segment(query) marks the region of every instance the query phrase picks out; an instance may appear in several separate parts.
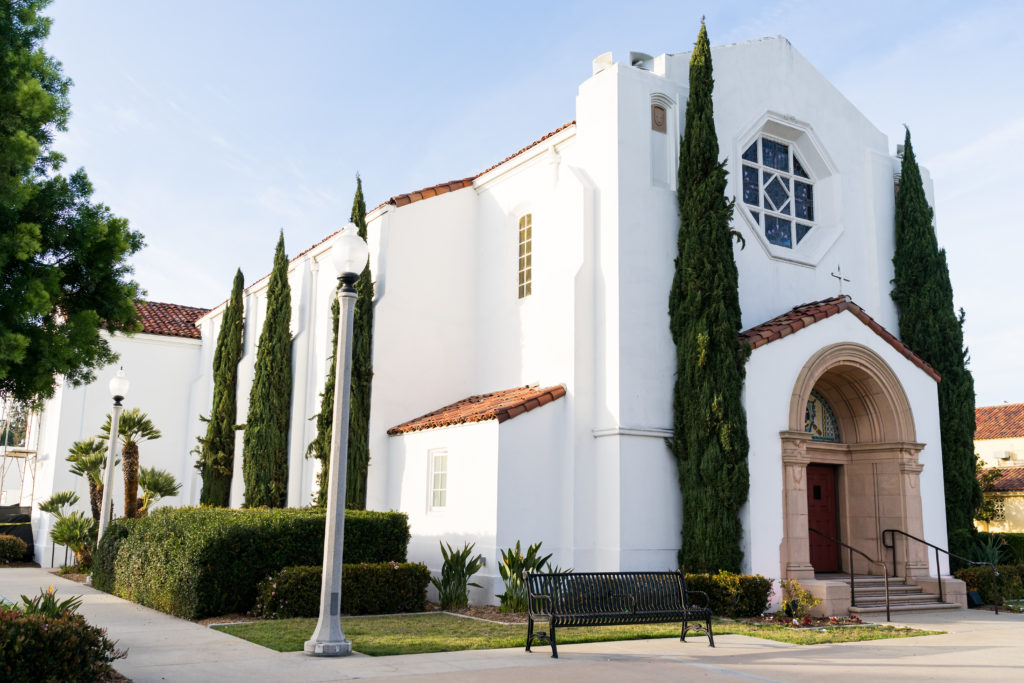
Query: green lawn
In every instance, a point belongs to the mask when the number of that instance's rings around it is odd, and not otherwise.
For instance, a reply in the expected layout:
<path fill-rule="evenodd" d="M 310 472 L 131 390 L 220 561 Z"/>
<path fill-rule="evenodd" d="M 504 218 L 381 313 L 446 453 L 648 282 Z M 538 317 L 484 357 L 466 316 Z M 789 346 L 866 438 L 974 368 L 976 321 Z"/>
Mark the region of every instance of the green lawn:
<path fill-rule="evenodd" d="M 417 614 L 401 616 L 348 618 L 342 620 L 343 630 L 357 652 L 375 656 L 480 649 L 525 647 L 526 624 L 507 625 L 442 614 Z M 754 625 L 730 621 L 715 621 L 714 635 L 739 634 L 803 645 L 895 638 L 938 634 L 943 632 L 877 626 L 847 627 L 823 630 L 797 630 L 775 625 Z M 278 651 L 300 651 L 315 629 L 316 618 L 294 618 L 215 627 L 222 631 Z M 558 644 L 654 638 L 679 637 L 680 624 L 567 628 L 558 632 Z M 705 645 L 705 638 L 701 635 L 687 635 L 688 642 Z M 547 646 L 536 646 L 538 651 L 547 651 Z"/>

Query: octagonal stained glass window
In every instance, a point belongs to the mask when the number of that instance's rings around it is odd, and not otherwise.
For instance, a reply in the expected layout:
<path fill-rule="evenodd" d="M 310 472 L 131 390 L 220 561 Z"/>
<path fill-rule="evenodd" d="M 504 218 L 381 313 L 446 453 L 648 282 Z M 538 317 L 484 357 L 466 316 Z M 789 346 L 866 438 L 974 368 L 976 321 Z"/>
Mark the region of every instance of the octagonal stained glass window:
<path fill-rule="evenodd" d="M 800 243 L 814 228 L 814 185 L 791 144 L 778 141 L 762 135 L 753 141 L 742 154 L 742 195 L 745 208 L 771 244 L 791 249 Z"/>

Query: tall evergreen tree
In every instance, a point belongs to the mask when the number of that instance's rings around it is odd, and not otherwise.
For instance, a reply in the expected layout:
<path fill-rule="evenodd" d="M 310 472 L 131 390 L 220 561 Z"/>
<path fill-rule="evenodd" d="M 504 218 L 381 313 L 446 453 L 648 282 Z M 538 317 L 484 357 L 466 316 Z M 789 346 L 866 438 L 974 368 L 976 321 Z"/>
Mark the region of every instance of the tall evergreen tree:
<path fill-rule="evenodd" d="M 266 316 L 258 345 L 254 376 L 243 440 L 243 475 L 245 487 L 244 500 L 247 507 L 284 507 L 287 501 L 289 417 L 292 383 L 290 316 L 290 288 L 287 277 L 288 262 L 282 233 L 278 241 L 268 287 Z"/>
<path fill-rule="evenodd" d="M 369 460 L 369 428 L 372 375 L 373 283 L 368 261 L 356 285 L 357 293 L 354 316 L 348 456 L 347 485 L 346 499 L 349 506 L 358 509 L 366 509 L 366 489 Z M 350 219 L 357 227 L 359 236 L 367 240 L 366 209 L 362 189 L 361 180 L 357 175 L 357 186 Z"/>
<path fill-rule="evenodd" d="M 748 350 L 738 342 L 741 320 L 738 292 L 738 274 L 733 254 L 731 220 L 734 203 L 725 197 L 726 169 L 718 157 L 718 141 L 713 118 L 713 84 L 711 52 L 703 20 L 690 63 L 689 92 L 678 172 L 678 197 L 680 224 L 675 272 L 669 299 L 670 330 L 677 348 L 677 368 L 674 392 L 674 429 L 670 445 L 678 463 L 683 503 L 683 531 L 679 562 L 688 571 L 740 570 L 742 560 L 740 508 L 747 500 L 749 481 L 747 455 L 749 446 L 744 410 L 741 399 Z"/>
<path fill-rule="evenodd" d="M 372 378 L 372 309 L 373 287 L 368 262 L 356 283 L 357 297 L 354 314 L 353 346 L 349 438 L 347 468 L 346 507 L 365 510 L 367 477 L 369 458 L 369 428 L 370 394 Z M 320 460 L 321 467 L 317 482 L 317 506 L 326 505 L 336 370 L 335 352 L 338 340 L 339 310 L 338 299 L 334 298 L 331 308 L 333 334 L 330 359 L 319 413 L 313 418 L 317 425 L 317 435 L 307 448 L 307 456 Z M 349 220 L 356 225 L 360 236 L 365 240 L 367 236 L 365 203 L 360 179 L 357 175 L 357 186 Z"/>
<path fill-rule="evenodd" d="M 933 212 L 927 201 L 908 129 L 905 138 L 900 180 L 896 197 L 894 272 L 892 297 L 898 309 L 900 339 L 941 374 L 938 390 L 948 541 L 953 552 L 969 556 L 974 546 L 974 513 L 982 503 L 982 494 L 977 480 L 973 440 L 975 429 L 975 399 L 973 378 L 968 368 L 968 355 L 963 338 L 964 312 L 955 310 L 945 250 L 939 248 L 933 225 Z"/>
<path fill-rule="evenodd" d="M 97 369 L 113 362 L 118 357 L 100 331 L 131 332 L 140 329 L 135 302 L 142 293 L 132 276 L 128 258 L 143 247 L 143 236 L 103 205 L 92 201 L 93 186 L 82 168 L 67 176 L 60 172 L 65 158 L 51 148 L 55 133 L 68 130 L 70 80 L 63 75 L 60 63 L 45 53 L 42 44 L 50 32 L 51 20 L 41 15 L 50 0 L 9 0 L 0 3 L 0 393 L 28 402 L 52 397 L 58 377 L 74 386 L 93 381 Z"/>
<path fill-rule="evenodd" d="M 242 272 L 239 268 L 236 273 L 230 298 L 224 311 L 213 362 L 213 398 L 210 416 L 201 418 L 207 425 L 205 437 L 200 438 L 200 457 L 198 465 L 204 483 L 199 501 L 205 505 L 228 507 L 234 462 L 238 364 L 242 354 L 244 315 L 242 299 L 244 280 Z"/>

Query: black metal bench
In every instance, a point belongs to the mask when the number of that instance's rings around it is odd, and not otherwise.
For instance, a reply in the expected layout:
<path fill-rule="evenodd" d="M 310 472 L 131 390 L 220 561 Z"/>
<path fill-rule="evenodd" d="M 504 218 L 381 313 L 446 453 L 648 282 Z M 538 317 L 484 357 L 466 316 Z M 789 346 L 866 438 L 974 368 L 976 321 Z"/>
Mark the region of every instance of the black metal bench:
<path fill-rule="evenodd" d="M 709 600 L 704 592 L 687 590 L 685 579 L 681 572 L 670 572 L 618 572 L 596 573 L 576 572 L 548 574 L 524 572 L 527 587 L 529 616 L 526 651 L 530 652 L 534 641 L 550 644 L 553 658 L 557 658 L 556 629 L 562 627 L 645 624 L 682 621 L 681 639 L 684 643 L 688 631 L 702 632 L 708 636 L 709 646 L 714 647 Z M 534 621 L 548 621 L 548 631 L 534 633 Z M 690 602 L 693 595 L 703 596 L 703 606 L 695 606 Z"/>

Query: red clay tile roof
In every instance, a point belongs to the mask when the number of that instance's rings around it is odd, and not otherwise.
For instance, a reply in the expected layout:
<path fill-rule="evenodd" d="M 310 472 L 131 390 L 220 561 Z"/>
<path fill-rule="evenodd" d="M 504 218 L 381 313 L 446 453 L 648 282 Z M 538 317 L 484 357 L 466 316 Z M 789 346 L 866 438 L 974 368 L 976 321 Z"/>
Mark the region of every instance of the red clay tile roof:
<path fill-rule="evenodd" d="M 201 339 L 200 329 L 194 323 L 210 309 L 166 303 L 139 301 L 136 305 L 140 321 L 143 326 L 142 333 Z"/>
<path fill-rule="evenodd" d="M 835 297 L 794 307 L 792 310 L 773 319 L 740 333 L 740 340 L 747 343 L 753 349 L 789 335 L 814 323 L 844 311 L 849 311 L 853 314 L 907 359 L 937 381 L 941 381 L 940 375 L 928 364 L 897 338 L 885 329 L 858 306 L 846 294 Z"/>
<path fill-rule="evenodd" d="M 439 184 L 416 191 L 391 197 L 385 204 L 390 204 L 400 207 L 418 201 L 460 189 L 472 186 L 473 181 L 525 152 L 558 133 L 574 125 L 576 121 L 574 120 L 559 127 L 545 135 L 474 176 Z"/>
<path fill-rule="evenodd" d="M 1017 403 L 976 408 L 976 425 L 975 440 L 984 440 L 1019 437 L 1024 437 L 1024 403 Z"/>
<path fill-rule="evenodd" d="M 992 491 L 1003 492 L 1024 491 L 1024 467 L 1007 467 L 1003 468 L 993 468 L 1001 473 L 1001 476 L 993 481 L 990 485 Z M 979 482 L 982 476 L 990 470 L 987 469 L 982 471 L 978 476 Z"/>
<path fill-rule="evenodd" d="M 434 411 L 423 416 L 389 429 L 387 433 L 393 435 L 452 425 L 490 420 L 496 420 L 500 423 L 556 400 L 566 394 L 563 384 L 540 389 L 533 385 L 496 392 L 472 396 Z"/>

